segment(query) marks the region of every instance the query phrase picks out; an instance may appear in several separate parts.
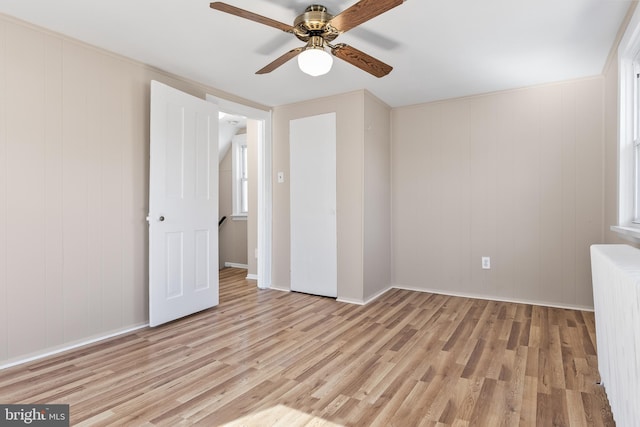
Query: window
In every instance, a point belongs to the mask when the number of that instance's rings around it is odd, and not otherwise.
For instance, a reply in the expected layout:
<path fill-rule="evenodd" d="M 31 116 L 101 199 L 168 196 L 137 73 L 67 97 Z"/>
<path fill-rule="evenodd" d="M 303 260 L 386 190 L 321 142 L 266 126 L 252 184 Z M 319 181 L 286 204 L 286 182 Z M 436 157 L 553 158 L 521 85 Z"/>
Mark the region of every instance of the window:
<path fill-rule="evenodd" d="M 232 169 L 233 181 L 232 185 L 233 201 L 233 216 L 242 217 L 246 217 L 248 212 L 248 153 L 246 139 L 246 134 L 241 135 L 237 135 L 233 138 L 232 147 Z"/>
<path fill-rule="evenodd" d="M 640 242 L 640 7 L 635 12 L 619 45 L 618 51 L 619 111 L 618 184 L 618 224 L 610 228 L 628 238 Z"/>
<path fill-rule="evenodd" d="M 640 223 L 640 180 L 640 95 L 640 63 L 638 62 L 639 58 L 635 57 L 633 64 L 633 137 L 633 154 L 634 158 L 633 175 L 633 197 L 634 201 L 633 206 L 633 211 L 632 222 L 636 224 Z"/>

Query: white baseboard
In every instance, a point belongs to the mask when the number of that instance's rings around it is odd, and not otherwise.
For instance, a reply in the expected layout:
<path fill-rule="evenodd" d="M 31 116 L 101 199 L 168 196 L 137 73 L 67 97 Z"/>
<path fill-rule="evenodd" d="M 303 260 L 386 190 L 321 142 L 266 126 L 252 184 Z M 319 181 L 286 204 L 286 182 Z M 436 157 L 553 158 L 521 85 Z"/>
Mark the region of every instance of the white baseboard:
<path fill-rule="evenodd" d="M 273 285 L 272 285 L 268 288 L 270 289 L 282 292 L 291 292 L 290 289 L 277 287 Z"/>
<path fill-rule="evenodd" d="M 361 305 L 365 305 L 369 303 L 378 298 L 393 288 L 390 286 L 365 300 L 351 299 L 349 298 L 339 297 L 336 299 L 338 302 L 342 302 L 352 304 Z"/>
<path fill-rule="evenodd" d="M 41 353 L 33 354 L 27 357 L 11 361 L 5 364 L 0 365 L 0 371 L 11 367 L 30 362 L 71 350 L 91 344 L 128 333 L 148 327 L 148 323 L 121 330 L 111 332 L 104 335 L 97 336 L 87 339 L 78 341 L 71 344 L 65 345 L 51 349 Z"/>
<path fill-rule="evenodd" d="M 246 264 L 235 263 L 229 262 L 225 262 L 224 265 L 224 267 L 238 268 L 244 269 L 248 269 L 248 265 Z"/>
<path fill-rule="evenodd" d="M 255 274 L 247 274 L 246 279 L 249 280 L 256 280 L 256 281 L 258 280 L 258 276 Z"/>
<path fill-rule="evenodd" d="M 403 286 L 404 285 L 393 285 L 392 288 L 419 292 L 451 296 L 485 300 L 503 302 L 532 305 L 554 308 L 587 311 L 593 312 L 595 308 L 591 307 L 540 301 L 495 296 L 491 296 L 476 294 L 472 294 L 461 292 L 455 292 L 432 289 L 427 289 Z"/>
<path fill-rule="evenodd" d="M 348 298 L 338 297 L 337 296 L 336 301 L 344 303 L 352 304 L 357 305 L 365 305 L 365 302 L 362 300 Z"/>
<path fill-rule="evenodd" d="M 365 300 L 340 297 L 336 298 L 336 301 L 346 303 L 358 305 L 366 305 L 380 297 L 392 289 L 399 289 L 418 292 L 452 296 L 484 300 L 524 304 L 563 309 L 567 309 L 594 312 L 594 308 L 592 307 L 567 304 L 511 298 L 475 294 L 471 294 L 462 292 L 454 292 L 435 289 L 426 289 L 394 284 Z M 268 289 L 284 292 L 290 292 L 290 289 L 271 285 Z M 246 278 L 250 279 L 249 274 Z"/>
<path fill-rule="evenodd" d="M 365 305 L 373 301 L 392 289 L 394 288 L 390 286 L 389 286 L 385 289 L 384 289 L 366 300 L 365 301 L 364 303 Z"/>

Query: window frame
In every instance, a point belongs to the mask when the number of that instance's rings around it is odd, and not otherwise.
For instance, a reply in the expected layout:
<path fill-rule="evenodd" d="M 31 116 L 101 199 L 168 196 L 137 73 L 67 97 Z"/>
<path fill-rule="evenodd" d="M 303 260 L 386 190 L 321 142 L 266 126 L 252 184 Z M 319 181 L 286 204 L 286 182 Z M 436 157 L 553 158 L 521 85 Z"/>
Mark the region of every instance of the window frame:
<path fill-rule="evenodd" d="M 246 219 L 248 212 L 248 149 L 247 145 L 246 134 L 241 134 L 233 137 L 232 142 L 232 218 Z"/>
<path fill-rule="evenodd" d="M 623 237 L 636 242 L 640 242 L 640 81 L 638 76 L 640 72 L 640 8 L 636 8 L 618 47 L 618 105 L 619 109 L 618 124 L 618 212 L 617 225 L 611 226 L 611 230 L 618 233 Z"/>
<path fill-rule="evenodd" d="M 632 104 L 632 123 L 633 129 L 632 133 L 633 161 L 633 181 L 632 185 L 633 203 L 633 212 L 631 222 L 633 224 L 640 224 L 640 187 L 638 184 L 640 160 L 640 92 L 640 65 L 639 58 L 637 55 L 633 61 L 633 76 L 632 95 L 633 99 Z"/>

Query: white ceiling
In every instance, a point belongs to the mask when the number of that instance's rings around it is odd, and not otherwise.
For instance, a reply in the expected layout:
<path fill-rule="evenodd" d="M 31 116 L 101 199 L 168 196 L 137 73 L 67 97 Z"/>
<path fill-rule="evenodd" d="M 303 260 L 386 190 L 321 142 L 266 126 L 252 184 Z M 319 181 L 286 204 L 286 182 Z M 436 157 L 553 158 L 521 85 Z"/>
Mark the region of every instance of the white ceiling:
<path fill-rule="evenodd" d="M 300 72 L 294 59 L 268 75 L 254 75 L 256 71 L 290 49 L 303 45 L 294 36 L 264 25 L 210 9 L 208 0 L 0 0 L 0 11 L 7 14 L 216 88 L 268 106 L 276 106 L 365 88 L 393 107 L 600 74 L 623 18 L 632 2 L 620 0 L 410 0 L 340 36 L 336 41 L 349 44 L 393 66 L 394 70 L 388 76 L 378 79 L 345 62 L 335 59 L 332 71 L 325 76 L 311 77 Z M 231 4 L 288 24 L 312 2 L 300 0 L 226 0 Z M 357 0 L 321 0 L 334 15 L 354 4 Z"/>

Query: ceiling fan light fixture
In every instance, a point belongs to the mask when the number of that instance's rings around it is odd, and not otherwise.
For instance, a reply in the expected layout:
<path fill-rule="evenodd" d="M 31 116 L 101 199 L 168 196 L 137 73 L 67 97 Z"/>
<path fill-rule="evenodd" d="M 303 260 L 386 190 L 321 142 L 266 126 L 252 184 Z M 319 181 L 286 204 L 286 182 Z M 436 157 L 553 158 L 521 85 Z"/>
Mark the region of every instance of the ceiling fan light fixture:
<path fill-rule="evenodd" d="M 227 13 L 278 29 L 291 34 L 301 41 L 306 43 L 306 46 L 292 49 L 282 55 L 256 72 L 256 74 L 264 74 L 269 73 L 297 56 L 299 68 L 305 73 L 314 77 L 328 73 L 332 66 L 334 56 L 378 78 L 385 76 L 391 71 L 392 67 L 375 58 L 344 43 L 340 43 L 334 46 L 330 44 L 341 34 L 354 28 L 402 4 L 405 0 L 359 0 L 354 4 L 336 15 L 330 14 L 325 6 L 314 4 L 307 7 L 303 13 L 295 18 L 293 26 L 219 1 L 209 3 L 212 9 Z M 325 47 L 331 48 L 330 53 L 326 51 Z"/>
<path fill-rule="evenodd" d="M 333 63 L 333 57 L 321 47 L 309 47 L 298 55 L 298 64 L 301 71 L 311 76 L 318 76 L 323 75 L 329 72 Z"/>

